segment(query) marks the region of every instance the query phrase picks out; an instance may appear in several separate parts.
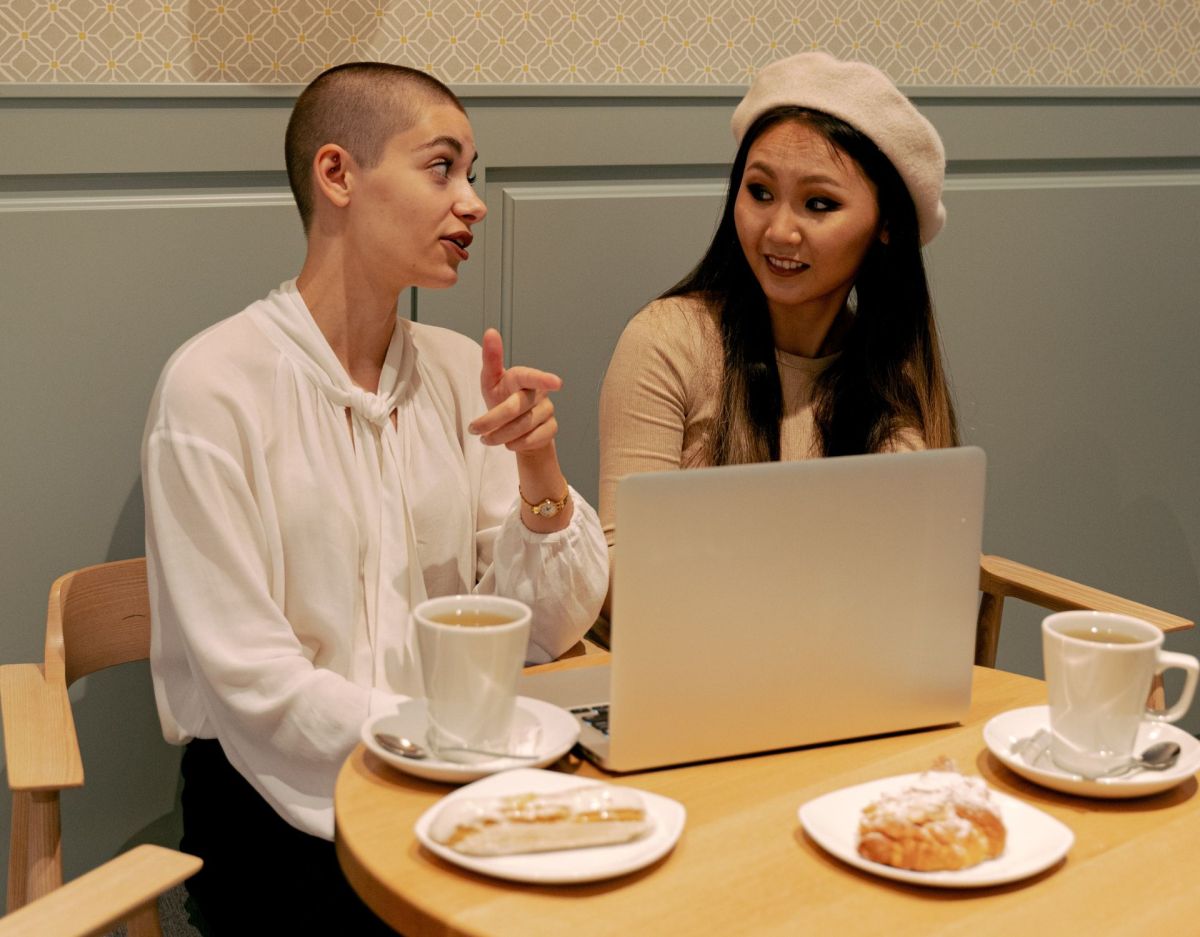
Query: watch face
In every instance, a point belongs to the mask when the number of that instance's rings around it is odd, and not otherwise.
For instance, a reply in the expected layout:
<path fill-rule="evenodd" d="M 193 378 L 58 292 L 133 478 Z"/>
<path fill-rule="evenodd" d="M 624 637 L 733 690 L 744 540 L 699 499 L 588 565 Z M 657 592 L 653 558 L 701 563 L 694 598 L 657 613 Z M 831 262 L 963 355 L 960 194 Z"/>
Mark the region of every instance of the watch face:
<path fill-rule="evenodd" d="M 533 509 L 534 513 L 545 518 L 550 518 L 555 516 L 560 511 L 561 506 L 550 499 L 546 499 Z"/>

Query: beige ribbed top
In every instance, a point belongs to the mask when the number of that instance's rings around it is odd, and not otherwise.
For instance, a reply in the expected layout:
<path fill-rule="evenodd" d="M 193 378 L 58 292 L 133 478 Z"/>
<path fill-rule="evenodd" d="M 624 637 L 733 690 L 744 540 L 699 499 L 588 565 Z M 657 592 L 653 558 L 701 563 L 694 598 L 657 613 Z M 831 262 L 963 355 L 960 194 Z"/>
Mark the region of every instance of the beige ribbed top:
<path fill-rule="evenodd" d="M 717 313 L 695 297 L 677 297 L 653 301 L 628 323 L 615 349 L 604 380 L 600 402 L 600 471 L 599 512 L 610 553 L 610 576 L 616 540 L 616 488 L 619 480 L 630 473 L 666 470 L 703 465 L 705 443 L 716 415 L 723 356 Z M 817 378 L 837 357 L 808 358 L 776 350 L 783 400 L 780 448 L 782 461 L 796 461 L 820 456 L 813 414 L 813 391 Z M 892 447 L 896 450 L 924 448 L 916 431 L 903 431 Z"/>
<path fill-rule="evenodd" d="M 616 347 L 604 381 L 600 405 L 600 516 L 610 548 L 615 544 L 615 493 L 618 480 L 628 474 L 700 465 L 717 408 L 722 367 L 722 346 L 716 314 L 700 301 L 691 297 L 654 300 L 628 323 Z M 813 387 L 818 376 L 836 359 L 836 355 L 813 359 L 776 351 L 785 409 L 781 428 L 781 457 L 786 461 L 815 457 L 815 429 L 812 413 Z"/>

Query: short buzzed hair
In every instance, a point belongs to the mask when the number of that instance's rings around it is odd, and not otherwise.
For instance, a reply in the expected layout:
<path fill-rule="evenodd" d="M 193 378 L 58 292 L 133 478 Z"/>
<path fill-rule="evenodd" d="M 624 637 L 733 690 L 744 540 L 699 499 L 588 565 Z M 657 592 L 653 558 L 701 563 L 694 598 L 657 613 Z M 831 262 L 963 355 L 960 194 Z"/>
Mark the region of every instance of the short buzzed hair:
<path fill-rule="evenodd" d="M 410 128 L 417 121 L 420 107 L 433 101 L 449 103 L 465 113 L 463 106 L 455 94 L 441 82 L 426 73 L 404 66 L 373 62 L 359 62 L 340 65 L 324 71 L 308 85 L 298 98 L 291 114 L 285 136 L 285 158 L 289 181 L 305 232 L 310 230 L 314 208 L 312 166 L 317 151 L 326 144 L 336 144 L 348 151 L 362 167 L 371 168 L 381 161 L 387 143 L 394 135 Z"/>

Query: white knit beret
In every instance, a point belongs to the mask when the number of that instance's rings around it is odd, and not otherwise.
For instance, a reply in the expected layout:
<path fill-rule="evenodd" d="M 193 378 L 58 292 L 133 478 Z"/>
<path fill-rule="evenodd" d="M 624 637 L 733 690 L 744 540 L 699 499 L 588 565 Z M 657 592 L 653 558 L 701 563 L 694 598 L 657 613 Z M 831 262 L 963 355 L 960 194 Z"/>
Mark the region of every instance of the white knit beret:
<path fill-rule="evenodd" d="M 943 227 L 947 215 L 941 200 L 945 169 L 944 145 L 934 127 L 880 70 L 861 62 L 842 62 L 823 52 L 807 52 L 777 61 L 761 69 L 733 114 L 731 126 L 738 144 L 754 120 L 771 108 L 790 105 L 820 111 L 840 119 L 871 139 L 893 164 L 908 188 L 916 209 L 921 244 L 928 244 Z"/>

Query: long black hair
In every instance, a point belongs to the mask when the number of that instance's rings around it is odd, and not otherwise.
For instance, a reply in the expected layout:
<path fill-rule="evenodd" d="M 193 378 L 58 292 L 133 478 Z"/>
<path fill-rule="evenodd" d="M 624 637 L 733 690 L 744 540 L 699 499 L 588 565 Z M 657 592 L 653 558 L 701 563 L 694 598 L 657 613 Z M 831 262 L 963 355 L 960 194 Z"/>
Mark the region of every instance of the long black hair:
<path fill-rule="evenodd" d="M 789 120 L 811 127 L 840 152 L 854 161 L 876 187 L 881 225 L 886 237 L 874 240 L 855 277 L 853 314 L 839 357 L 818 377 L 814 401 L 814 417 L 822 456 L 879 452 L 890 448 L 902 431 L 916 431 L 930 448 L 957 445 L 955 417 L 945 379 L 912 198 L 894 166 L 869 138 L 839 119 L 819 111 L 785 105 L 764 112 L 748 127 L 733 163 L 723 213 L 710 247 L 695 269 L 663 297 L 696 296 L 718 312 L 723 348 L 723 377 L 715 425 L 700 456 L 707 465 L 779 460 L 783 400 L 767 300 L 745 257 L 736 229 L 734 211 L 750 147 L 768 128 Z"/>

